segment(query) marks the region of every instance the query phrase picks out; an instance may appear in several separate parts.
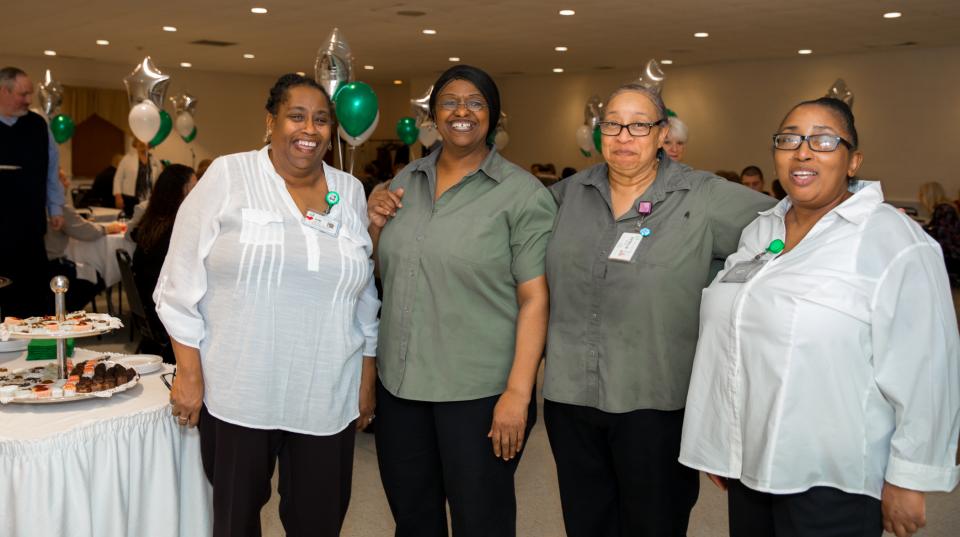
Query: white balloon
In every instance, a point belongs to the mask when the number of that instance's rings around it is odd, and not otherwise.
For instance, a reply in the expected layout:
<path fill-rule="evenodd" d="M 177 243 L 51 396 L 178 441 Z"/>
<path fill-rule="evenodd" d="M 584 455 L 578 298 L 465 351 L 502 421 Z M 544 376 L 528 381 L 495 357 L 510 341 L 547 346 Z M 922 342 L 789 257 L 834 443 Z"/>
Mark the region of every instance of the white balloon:
<path fill-rule="evenodd" d="M 578 146 L 581 150 L 589 153 L 594 150 L 593 133 L 588 125 L 582 125 L 577 128 L 576 135 L 576 141 Z"/>
<path fill-rule="evenodd" d="M 370 127 L 366 131 L 355 137 L 351 136 L 340 126 L 338 129 L 340 136 L 347 144 L 353 147 L 357 147 L 367 141 L 372 135 L 378 125 L 380 117 L 379 110 L 376 116 Z"/>
<path fill-rule="evenodd" d="M 156 105 L 151 101 L 147 100 L 139 103 L 132 108 L 128 116 L 128 120 L 131 130 L 135 137 L 145 143 L 149 143 L 158 132 L 161 124 L 161 120 L 159 111 Z"/>
<path fill-rule="evenodd" d="M 179 135 L 184 138 L 189 137 L 195 127 L 195 123 L 192 115 L 188 112 L 184 111 L 177 115 L 175 120 L 174 127 Z"/>
<path fill-rule="evenodd" d="M 420 129 L 418 137 L 418 140 L 424 147 L 429 148 L 440 139 L 440 136 L 433 121 L 426 121 L 420 125 Z"/>
<path fill-rule="evenodd" d="M 496 132 L 494 139 L 494 143 L 498 151 L 502 151 L 506 147 L 509 142 L 509 135 L 505 130 L 499 129 Z"/>

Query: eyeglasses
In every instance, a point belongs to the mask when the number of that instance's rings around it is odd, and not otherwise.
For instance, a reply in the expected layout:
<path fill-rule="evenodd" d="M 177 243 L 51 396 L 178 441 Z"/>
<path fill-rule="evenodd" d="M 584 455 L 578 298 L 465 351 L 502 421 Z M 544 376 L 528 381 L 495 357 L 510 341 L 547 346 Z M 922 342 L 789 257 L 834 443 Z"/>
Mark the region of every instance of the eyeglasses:
<path fill-rule="evenodd" d="M 662 119 L 654 122 L 636 122 L 628 124 L 621 124 L 616 122 L 606 121 L 602 121 L 598 123 L 600 133 L 604 135 L 613 137 L 618 136 L 625 127 L 631 136 L 638 137 L 646 136 L 650 134 L 652 127 L 663 124 L 666 120 Z"/>
<path fill-rule="evenodd" d="M 810 150 L 817 152 L 832 152 L 836 150 L 841 143 L 852 151 L 853 147 L 851 143 L 839 136 L 830 134 L 815 134 L 811 135 L 787 134 L 776 134 L 772 136 L 774 148 L 778 150 L 795 150 L 799 148 L 805 139 Z"/>
<path fill-rule="evenodd" d="M 451 99 L 445 99 L 438 102 L 438 107 L 444 110 L 452 112 L 458 110 L 460 106 L 464 106 L 468 110 L 472 112 L 479 112 L 487 108 L 488 104 L 483 101 L 478 99 L 469 99 L 465 101 L 449 98 Z"/>

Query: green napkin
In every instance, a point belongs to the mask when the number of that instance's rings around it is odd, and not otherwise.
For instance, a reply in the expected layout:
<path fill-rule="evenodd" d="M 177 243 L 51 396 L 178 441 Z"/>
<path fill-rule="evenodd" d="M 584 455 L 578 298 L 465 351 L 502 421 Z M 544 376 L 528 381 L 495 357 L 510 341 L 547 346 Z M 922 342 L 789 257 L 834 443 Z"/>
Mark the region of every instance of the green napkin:
<path fill-rule="evenodd" d="M 43 360 L 56 359 L 56 340 L 52 339 L 35 339 L 30 341 L 28 348 L 27 361 L 38 360 Z M 68 357 L 73 355 L 74 347 L 74 339 L 66 339 L 66 353 Z"/>

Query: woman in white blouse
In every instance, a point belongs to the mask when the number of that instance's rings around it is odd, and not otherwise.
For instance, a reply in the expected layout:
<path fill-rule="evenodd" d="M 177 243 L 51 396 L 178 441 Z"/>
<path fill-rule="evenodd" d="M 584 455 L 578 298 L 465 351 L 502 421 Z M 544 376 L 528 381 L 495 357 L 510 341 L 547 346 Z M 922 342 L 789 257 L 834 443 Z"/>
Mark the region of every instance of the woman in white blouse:
<path fill-rule="evenodd" d="M 705 472 L 728 493 L 731 536 L 879 536 L 885 529 L 901 537 L 911 535 L 925 524 L 924 491 L 951 491 L 960 477 L 955 457 L 960 426 L 960 359 L 956 317 L 940 249 L 914 222 L 883 201 L 880 185 L 853 179 L 863 160 L 851 110 L 839 100 L 823 98 L 798 104 L 786 116 L 773 140 L 776 171 L 789 195 L 743 230 L 739 249 L 702 296 L 700 337 L 688 396 L 680 462 Z"/>
<path fill-rule="evenodd" d="M 280 519 L 289 535 L 338 536 L 350 497 L 355 426 L 362 429 L 373 419 L 373 392 L 360 393 L 361 375 L 371 375 L 377 340 L 377 310 L 364 191 L 359 180 L 322 163 L 336 125 L 329 96 L 312 79 L 290 74 L 279 78 L 266 104 L 266 123 L 272 143 L 260 150 L 217 158 L 180 208 L 154 297 L 159 315 L 173 342 L 178 370 L 171 394 L 173 413 L 183 426 L 199 425 L 204 470 L 214 489 L 214 536 L 260 535 L 260 510 L 269 498 L 274 465 L 279 458 Z"/>

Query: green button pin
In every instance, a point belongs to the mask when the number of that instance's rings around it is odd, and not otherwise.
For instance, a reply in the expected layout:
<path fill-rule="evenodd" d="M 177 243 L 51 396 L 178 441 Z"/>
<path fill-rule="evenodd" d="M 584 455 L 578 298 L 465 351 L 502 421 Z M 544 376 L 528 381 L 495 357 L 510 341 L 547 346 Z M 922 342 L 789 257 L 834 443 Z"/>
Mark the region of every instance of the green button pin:
<path fill-rule="evenodd" d="M 783 241 L 779 239 L 774 239 L 769 245 L 767 249 L 770 253 L 774 254 L 778 254 L 783 250 L 785 246 Z"/>
<path fill-rule="evenodd" d="M 338 193 L 334 191 L 329 191 L 325 198 L 326 201 L 330 208 L 331 208 L 340 202 L 340 197 Z"/>

